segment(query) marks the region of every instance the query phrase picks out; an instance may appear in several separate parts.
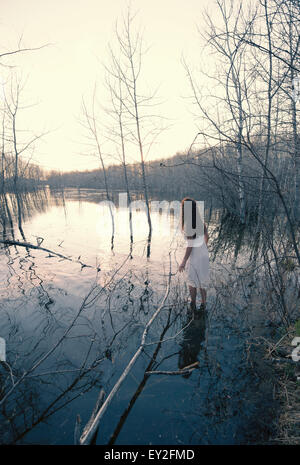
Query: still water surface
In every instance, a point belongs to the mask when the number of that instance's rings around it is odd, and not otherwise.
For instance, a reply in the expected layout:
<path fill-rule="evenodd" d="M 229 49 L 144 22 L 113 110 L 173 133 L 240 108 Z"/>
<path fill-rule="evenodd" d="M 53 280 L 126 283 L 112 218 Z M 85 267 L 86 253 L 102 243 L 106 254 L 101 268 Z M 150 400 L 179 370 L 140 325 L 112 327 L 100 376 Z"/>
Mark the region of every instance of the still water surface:
<path fill-rule="evenodd" d="M 34 444 L 73 444 L 76 416 L 80 415 L 82 428 L 90 417 L 101 388 L 108 394 L 139 345 L 144 326 L 159 304 L 165 291 L 171 258 L 172 281 L 168 301 L 148 332 L 146 348 L 102 418 L 96 442 L 102 444 L 241 444 L 267 440 L 273 407 L 268 390 L 249 362 L 249 346 L 250 330 L 246 308 L 228 298 L 233 294 L 226 279 L 231 275 L 232 255 L 218 254 L 211 264 L 211 280 L 206 311 L 190 315 L 187 301 L 188 293 L 183 276 L 176 271 L 184 252 L 181 235 L 174 235 L 176 220 L 164 213 L 152 214 L 153 232 L 150 258 L 146 257 L 147 222 L 144 212 L 135 212 L 133 216 L 134 242 L 130 258 L 128 212 L 116 209 L 114 247 L 111 251 L 111 220 L 108 208 L 100 205 L 101 193 L 93 190 L 68 190 L 64 192 L 46 192 L 22 198 L 22 222 L 13 213 L 14 200 L 10 198 L 12 215 L 15 219 L 13 231 L 6 225 L 6 236 L 35 244 L 43 238 L 41 246 L 73 259 L 68 261 L 42 251 L 17 247 L 1 248 L 0 253 L 0 336 L 6 339 L 8 368 L 4 363 L 0 367 L 1 397 L 6 394 L 26 370 L 38 364 L 10 394 L 1 405 L 0 430 L 1 443 Z M 199 367 L 187 375 L 145 375 L 145 371 L 158 370 L 175 371 L 199 360 Z M 211 215 L 209 226 L 212 239 L 218 223 L 218 215 Z M 78 317 L 74 320 L 93 285 L 93 291 Z M 246 259 L 241 253 L 237 263 L 242 266 Z M 56 346 L 71 323 L 67 336 Z M 48 357 L 40 361 L 53 348 Z"/>

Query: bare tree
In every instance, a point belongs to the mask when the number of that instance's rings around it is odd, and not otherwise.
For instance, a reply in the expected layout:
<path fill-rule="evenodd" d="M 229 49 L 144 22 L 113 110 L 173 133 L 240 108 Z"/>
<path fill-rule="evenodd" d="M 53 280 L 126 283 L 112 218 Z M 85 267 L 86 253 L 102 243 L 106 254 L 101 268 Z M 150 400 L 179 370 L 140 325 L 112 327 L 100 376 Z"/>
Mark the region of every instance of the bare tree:
<path fill-rule="evenodd" d="M 123 95 L 126 90 L 122 81 L 119 70 L 115 65 L 116 61 L 111 48 L 110 50 L 113 57 L 111 67 L 112 68 L 106 67 L 107 73 L 106 83 L 110 94 L 110 100 L 112 108 L 109 112 L 115 122 L 116 128 L 110 128 L 110 133 L 114 143 L 122 165 L 126 190 L 127 198 L 129 205 L 129 217 L 130 237 L 131 249 L 133 242 L 133 238 L 132 215 L 131 198 L 128 175 L 128 171 L 126 151 L 126 141 L 128 129 L 126 127 L 126 108 L 125 108 Z"/>
<path fill-rule="evenodd" d="M 84 127 L 88 130 L 92 139 L 93 150 L 96 150 L 96 156 L 98 157 L 103 174 L 104 178 L 104 182 L 106 197 L 108 204 L 111 217 L 112 225 L 111 248 L 112 250 L 114 246 L 115 223 L 114 225 L 114 215 L 111 203 L 108 184 L 106 168 L 102 151 L 99 129 L 95 111 L 96 99 L 96 84 L 95 84 L 92 98 L 91 109 L 91 113 L 89 113 L 87 106 L 83 98 L 82 101 L 82 108 L 85 121 Z"/>
<path fill-rule="evenodd" d="M 253 83 L 255 79 L 255 68 L 246 53 L 246 48 L 238 31 L 243 30 L 243 37 L 251 34 L 257 13 L 256 8 L 246 16 L 241 2 L 217 0 L 216 3 L 220 18 L 217 28 L 212 17 L 207 13 L 205 14 L 206 30 L 200 34 L 210 53 L 213 53 L 216 58 L 216 68 L 213 75 L 202 69 L 201 72 L 206 80 L 210 80 L 217 93 L 209 95 L 205 104 L 206 96 L 197 83 L 190 68 L 184 59 L 184 64 L 192 93 L 193 102 L 200 112 L 201 117 L 206 129 L 199 128 L 199 135 L 209 145 L 216 144 L 213 152 L 214 160 L 214 166 L 224 171 L 226 159 L 236 153 L 233 159 L 236 171 L 232 167 L 233 175 L 236 179 L 235 187 L 238 199 L 238 213 L 240 221 L 244 225 L 246 218 L 246 197 L 245 193 L 244 170 L 243 138 L 248 129 L 252 124 L 252 116 L 249 107 Z"/>
<path fill-rule="evenodd" d="M 117 25 L 116 28 L 116 36 L 119 53 L 114 52 L 111 46 L 111 58 L 112 66 L 109 71 L 111 76 L 114 76 L 121 85 L 121 94 L 119 89 L 118 94 L 113 94 L 119 102 L 119 108 L 126 111 L 127 128 L 130 128 L 130 134 L 131 142 L 137 145 L 140 161 L 142 181 L 147 213 L 148 229 L 149 227 L 148 239 L 147 256 L 150 256 L 150 245 L 152 234 L 152 228 L 149 199 L 149 192 L 146 173 L 145 158 L 147 152 L 151 147 L 159 132 L 155 122 L 155 115 L 149 112 L 154 104 L 155 92 L 151 95 L 144 95 L 142 91 L 142 60 L 145 50 L 144 51 L 143 37 L 140 31 L 135 32 L 134 27 L 135 15 L 132 14 L 129 7 L 127 13 L 123 18 L 121 28 Z"/>
<path fill-rule="evenodd" d="M 18 182 L 20 173 L 19 166 L 21 156 L 25 154 L 27 155 L 27 167 L 33 156 L 34 144 L 42 137 L 46 134 L 46 132 L 29 137 L 25 140 L 20 140 L 21 128 L 18 127 L 17 119 L 19 112 L 29 107 L 21 104 L 20 100 L 21 94 L 25 84 L 21 80 L 16 74 L 12 74 L 11 77 L 8 90 L 4 90 L 5 110 L 7 124 L 5 128 L 5 122 L 3 122 L 2 128 L 3 142 L 5 139 L 8 143 L 8 148 L 10 148 L 14 158 L 14 168 L 13 181 L 14 191 L 18 193 Z"/>

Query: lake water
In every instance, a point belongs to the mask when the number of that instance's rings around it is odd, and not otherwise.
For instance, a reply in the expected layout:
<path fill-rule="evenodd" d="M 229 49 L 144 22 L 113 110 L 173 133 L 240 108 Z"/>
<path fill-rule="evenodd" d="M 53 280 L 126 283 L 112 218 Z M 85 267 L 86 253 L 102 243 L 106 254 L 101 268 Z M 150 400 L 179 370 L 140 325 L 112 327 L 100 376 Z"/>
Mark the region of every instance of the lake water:
<path fill-rule="evenodd" d="M 22 218 L 18 220 L 16 200 L 12 196 L 8 199 L 14 227 L 5 221 L 6 238 L 34 243 L 71 259 L 67 260 L 41 250 L 12 246 L 0 249 L 0 336 L 6 340 L 7 364 L 0 365 L 0 436 L 2 444 L 73 444 L 76 418 L 80 415 L 82 428 L 89 419 L 101 388 L 108 394 L 138 347 L 144 327 L 161 301 L 166 288 L 170 265 L 172 273 L 170 292 L 166 304 L 150 328 L 145 349 L 101 419 L 96 444 L 235 444 L 260 443 L 268 439 L 275 410 L 270 389 L 249 359 L 249 343 L 253 329 L 243 297 L 245 283 L 237 283 L 232 279 L 234 267 L 247 264 L 246 254 L 242 253 L 234 260 L 234 250 L 220 250 L 215 256 L 213 248 L 219 222 L 217 212 L 213 212 L 209 220 L 211 265 L 211 275 L 206 312 L 198 311 L 193 317 L 189 312 L 187 287 L 183 276 L 176 272 L 184 251 L 181 235 L 174 235 L 176 223 L 174 216 L 157 212 L 152 215 L 153 232 L 150 255 L 147 259 L 147 222 L 143 211 L 133 213 L 133 230 L 134 240 L 131 257 L 130 250 L 128 211 L 116 208 L 114 246 L 111 250 L 111 221 L 109 209 L 101 204 L 102 193 L 94 190 L 68 190 L 63 193 L 46 191 L 25 196 L 21 199 Z M 197 361 L 200 365 L 188 375 L 144 374 L 153 370 L 176 371 Z"/>

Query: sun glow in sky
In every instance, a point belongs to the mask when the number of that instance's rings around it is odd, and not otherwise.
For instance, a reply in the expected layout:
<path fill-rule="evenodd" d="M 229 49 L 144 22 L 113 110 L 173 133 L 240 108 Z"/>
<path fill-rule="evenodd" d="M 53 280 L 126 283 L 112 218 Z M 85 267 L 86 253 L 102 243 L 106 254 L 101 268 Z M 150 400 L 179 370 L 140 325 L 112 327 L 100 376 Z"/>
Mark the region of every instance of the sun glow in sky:
<path fill-rule="evenodd" d="M 115 23 L 127 9 L 127 0 L 0 0 L 1 9 L 0 22 L 1 35 L 0 52 L 16 49 L 22 36 L 21 48 L 50 45 L 40 50 L 12 56 L 0 62 L 14 66 L 14 70 L 27 82 L 21 100 L 31 106 L 22 110 L 18 116 L 19 129 L 29 129 L 35 133 L 51 131 L 36 143 L 33 160 L 46 169 L 56 169 L 64 171 L 98 168 L 98 162 L 93 158 L 81 154 L 86 151 L 84 134 L 78 120 L 81 116 L 81 106 L 82 96 L 89 98 L 97 79 L 98 99 L 105 101 L 102 64 L 107 58 L 107 44 L 113 40 Z M 197 131 L 190 103 L 187 97 L 191 94 L 182 61 L 182 54 L 196 67 L 201 67 L 201 42 L 197 29 L 201 24 L 202 13 L 209 4 L 209 0 L 131 0 L 132 10 L 138 12 L 137 23 L 142 27 L 145 44 L 150 48 L 143 61 L 147 83 L 153 90 L 159 86 L 158 97 L 163 102 L 159 108 L 159 114 L 166 118 L 166 125 L 170 127 L 162 133 L 148 155 L 148 160 L 172 156 L 178 151 L 188 149 Z M 6 73 L 7 69 L 1 66 L 0 73 Z"/>

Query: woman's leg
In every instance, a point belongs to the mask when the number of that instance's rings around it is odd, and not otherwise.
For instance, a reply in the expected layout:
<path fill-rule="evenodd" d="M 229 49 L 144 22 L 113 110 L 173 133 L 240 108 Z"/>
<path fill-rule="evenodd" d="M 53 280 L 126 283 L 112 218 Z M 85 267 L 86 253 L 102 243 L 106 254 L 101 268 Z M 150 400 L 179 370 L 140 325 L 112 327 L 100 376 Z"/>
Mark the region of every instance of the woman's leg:
<path fill-rule="evenodd" d="M 197 292 L 197 288 L 193 287 L 189 285 L 189 290 L 191 298 L 191 305 L 196 305 L 196 298 Z"/>
<path fill-rule="evenodd" d="M 200 288 L 200 291 L 202 299 L 202 304 L 206 304 L 206 298 L 207 294 L 206 289 L 202 288 Z"/>

